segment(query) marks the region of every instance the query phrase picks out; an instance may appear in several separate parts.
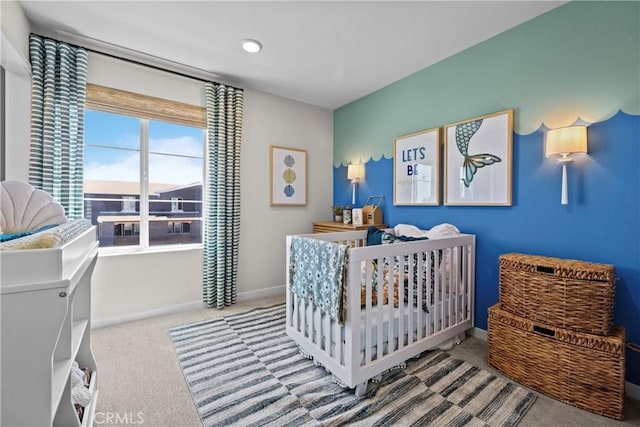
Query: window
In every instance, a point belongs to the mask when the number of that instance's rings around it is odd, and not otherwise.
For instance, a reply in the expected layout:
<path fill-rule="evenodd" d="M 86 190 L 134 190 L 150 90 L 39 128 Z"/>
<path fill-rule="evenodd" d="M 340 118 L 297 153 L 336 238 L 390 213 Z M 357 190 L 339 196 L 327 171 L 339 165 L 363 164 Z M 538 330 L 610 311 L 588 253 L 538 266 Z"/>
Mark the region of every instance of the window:
<path fill-rule="evenodd" d="M 164 110 L 163 103 L 168 103 L 178 110 L 180 104 L 139 95 L 102 88 L 96 93 L 89 84 L 87 90 L 87 107 L 85 117 L 84 187 L 85 205 L 85 215 L 98 229 L 98 235 L 101 247 L 118 246 L 137 246 L 145 248 L 150 246 L 201 243 L 202 198 L 203 192 L 205 133 L 202 122 L 198 127 L 192 122 L 174 123 L 175 115 L 167 113 L 167 117 L 159 117 Z M 137 100 L 142 97 L 154 112 L 154 117 L 150 118 L 143 108 L 137 108 L 135 103 L 121 102 L 128 97 Z M 99 98 L 105 90 L 109 91 L 110 98 Z M 155 102 L 158 108 L 152 108 Z"/>
<path fill-rule="evenodd" d="M 183 198 L 181 197 L 172 197 L 171 200 L 171 211 L 182 211 L 183 209 Z"/>
<path fill-rule="evenodd" d="M 135 212 L 136 210 L 136 197 L 134 196 L 122 196 L 122 211 L 125 212 Z"/>
<path fill-rule="evenodd" d="M 190 234 L 191 232 L 191 223 L 189 222 L 170 222 L 172 221 L 168 222 L 168 233 L 171 234 Z"/>
<path fill-rule="evenodd" d="M 114 236 L 118 237 L 131 236 L 135 236 L 139 235 L 139 223 L 116 223 L 114 226 Z"/>

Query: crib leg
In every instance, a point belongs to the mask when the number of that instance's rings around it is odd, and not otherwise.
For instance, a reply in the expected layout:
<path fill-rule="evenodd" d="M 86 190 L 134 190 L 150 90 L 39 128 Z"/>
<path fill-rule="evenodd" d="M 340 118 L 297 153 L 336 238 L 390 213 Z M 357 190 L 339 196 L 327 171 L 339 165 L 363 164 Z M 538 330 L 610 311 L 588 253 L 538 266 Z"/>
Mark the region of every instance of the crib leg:
<path fill-rule="evenodd" d="M 365 396 L 368 382 L 366 380 L 365 382 L 358 384 L 355 389 L 355 395 L 358 397 L 363 397 Z"/>

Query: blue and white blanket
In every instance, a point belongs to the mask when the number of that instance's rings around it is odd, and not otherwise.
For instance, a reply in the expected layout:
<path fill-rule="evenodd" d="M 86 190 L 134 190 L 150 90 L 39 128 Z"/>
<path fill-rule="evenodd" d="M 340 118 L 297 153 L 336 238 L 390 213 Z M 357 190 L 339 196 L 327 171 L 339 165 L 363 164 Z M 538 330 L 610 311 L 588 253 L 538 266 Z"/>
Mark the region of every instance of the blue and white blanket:
<path fill-rule="evenodd" d="M 291 289 L 296 295 L 307 300 L 342 325 L 346 317 L 346 285 L 347 245 L 324 241 L 305 237 L 293 236 L 291 242 L 289 267 L 290 271 Z"/>
<path fill-rule="evenodd" d="M 74 238 L 92 226 L 92 224 L 88 219 L 80 218 L 63 224 L 51 227 L 44 227 L 31 233 L 27 232 L 17 238 L 0 242 L 0 250 L 37 249 L 47 249 L 61 246 Z"/>

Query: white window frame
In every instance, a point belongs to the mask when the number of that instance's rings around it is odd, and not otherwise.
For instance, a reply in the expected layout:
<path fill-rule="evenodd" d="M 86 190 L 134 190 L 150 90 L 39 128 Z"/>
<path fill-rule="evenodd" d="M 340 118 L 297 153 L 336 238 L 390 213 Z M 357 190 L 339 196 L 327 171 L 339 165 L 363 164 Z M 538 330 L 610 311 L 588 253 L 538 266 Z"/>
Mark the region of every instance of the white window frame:
<path fill-rule="evenodd" d="M 100 247 L 98 252 L 106 254 L 116 254 L 137 252 L 169 251 L 202 248 L 203 243 L 181 243 L 158 245 L 151 245 L 149 240 L 150 234 L 149 205 L 149 182 L 148 178 L 149 164 L 149 157 L 150 153 L 148 136 L 149 120 L 139 117 L 135 117 L 140 123 L 139 133 L 140 137 L 140 175 L 139 179 L 140 189 L 140 199 L 133 202 L 139 202 L 139 211 L 135 211 L 139 216 L 139 244 L 135 245 L 111 246 Z M 205 193 L 206 155 L 207 133 L 206 129 L 202 129 L 203 149 L 202 157 L 203 161 L 202 180 L 202 208 L 201 206 L 202 217 L 201 222 L 204 223 L 205 207 Z M 125 197 L 131 197 L 126 195 L 123 199 L 123 207 L 124 209 Z M 201 228 L 201 239 L 204 239 L 203 233 Z M 178 202 L 184 203 L 182 197 Z M 174 222 L 180 220 L 177 217 Z"/>
<path fill-rule="evenodd" d="M 85 109 L 134 117 L 140 121 L 140 175 L 139 240 L 139 245 L 113 246 L 99 247 L 99 253 L 108 255 L 141 252 L 175 251 L 199 249 L 203 248 L 204 232 L 204 222 L 206 215 L 206 172 L 208 133 L 206 126 L 206 108 L 174 101 L 106 87 L 88 83 L 87 88 Z M 203 146 L 202 158 L 203 162 L 202 174 L 201 243 L 181 243 L 162 245 L 149 245 L 149 202 L 148 179 L 149 159 L 148 130 L 149 120 L 185 126 L 195 127 L 202 130 Z"/>

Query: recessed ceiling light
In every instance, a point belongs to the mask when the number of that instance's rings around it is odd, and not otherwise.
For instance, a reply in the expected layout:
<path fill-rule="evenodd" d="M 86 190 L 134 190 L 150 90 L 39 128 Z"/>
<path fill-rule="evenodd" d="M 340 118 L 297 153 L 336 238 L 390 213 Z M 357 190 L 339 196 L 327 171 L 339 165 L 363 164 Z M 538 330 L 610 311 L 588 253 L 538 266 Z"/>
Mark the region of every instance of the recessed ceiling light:
<path fill-rule="evenodd" d="M 255 53 L 259 52 L 262 48 L 262 47 L 261 43 L 255 40 L 251 39 L 246 39 L 242 41 L 242 47 L 246 52 L 251 53 Z"/>

